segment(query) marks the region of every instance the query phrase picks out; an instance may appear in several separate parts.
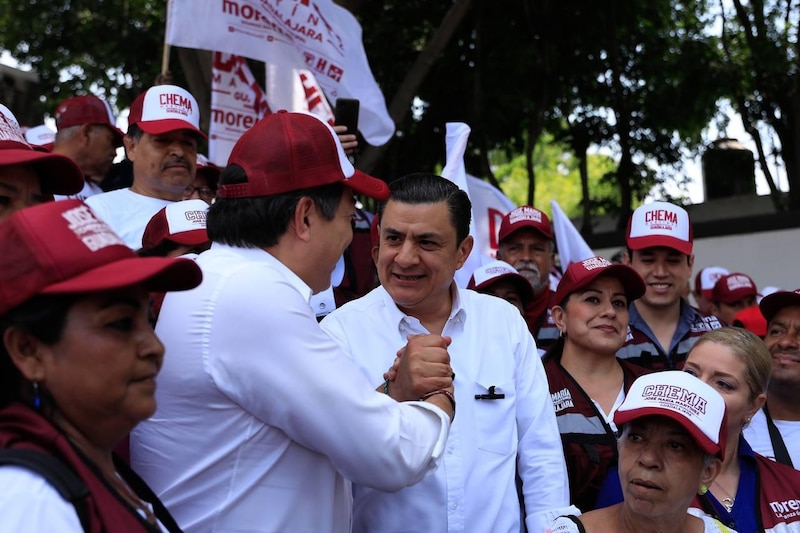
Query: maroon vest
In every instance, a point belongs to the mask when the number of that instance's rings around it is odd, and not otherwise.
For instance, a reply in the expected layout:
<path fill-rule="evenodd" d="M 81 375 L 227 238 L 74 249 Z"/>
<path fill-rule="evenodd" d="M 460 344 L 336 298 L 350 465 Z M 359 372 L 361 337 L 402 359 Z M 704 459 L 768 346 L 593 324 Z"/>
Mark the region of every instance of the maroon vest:
<path fill-rule="evenodd" d="M 69 441 L 66 436 L 45 418 L 25 405 L 14 403 L 0 409 L 0 448 L 7 449 L 11 448 L 33 450 L 49 454 L 57 458 L 73 470 L 88 488 L 89 494 L 86 498 L 86 507 L 89 525 L 88 531 L 92 533 L 110 532 L 129 533 L 161 532 L 159 528 L 148 523 L 124 500 L 105 481 L 95 466 L 78 450 Z M 136 485 L 131 478 L 125 480 L 135 489 Z M 119 471 L 123 478 L 131 474 Z M 143 498 L 153 504 L 152 498 Z"/>

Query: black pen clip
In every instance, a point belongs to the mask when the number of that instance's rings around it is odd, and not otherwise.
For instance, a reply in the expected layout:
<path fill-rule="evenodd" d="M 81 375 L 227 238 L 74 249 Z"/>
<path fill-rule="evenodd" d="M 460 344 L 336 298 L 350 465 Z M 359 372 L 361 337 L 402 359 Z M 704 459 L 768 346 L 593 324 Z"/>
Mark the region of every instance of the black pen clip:
<path fill-rule="evenodd" d="M 496 386 L 493 385 L 488 388 L 488 394 L 477 394 L 474 396 L 476 400 L 491 400 L 504 399 L 506 395 L 502 393 L 500 394 L 496 394 L 495 391 Z"/>

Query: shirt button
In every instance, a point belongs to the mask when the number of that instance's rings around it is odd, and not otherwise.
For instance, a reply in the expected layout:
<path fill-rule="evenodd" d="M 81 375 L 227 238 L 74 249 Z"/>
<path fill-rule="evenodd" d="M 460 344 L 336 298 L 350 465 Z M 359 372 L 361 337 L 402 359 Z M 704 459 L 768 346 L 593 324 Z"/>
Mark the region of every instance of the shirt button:
<path fill-rule="evenodd" d="M 450 454 L 452 454 L 454 450 L 453 447 L 448 447 L 447 449 L 447 453 Z"/>
<path fill-rule="evenodd" d="M 456 510 L 458 508 L 458 504 L 457 503 L 453 503 L 451 506 L 451 509 Z"/>

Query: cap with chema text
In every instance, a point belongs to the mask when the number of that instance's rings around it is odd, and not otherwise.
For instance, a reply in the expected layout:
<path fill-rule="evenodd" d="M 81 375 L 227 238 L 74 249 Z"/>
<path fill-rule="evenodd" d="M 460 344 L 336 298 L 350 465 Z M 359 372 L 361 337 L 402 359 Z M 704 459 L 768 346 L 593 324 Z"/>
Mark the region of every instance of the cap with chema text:
<path fill-rule="evenodd" d="M 626 234 L 627 247 L 632 250 L 639 250 L 654 247 L 664 247 L 671 248 L 685 255 L 691 255 L 693 244 L 693 231 L 687 211 L 681 207 L 667 202 L 653 202 L 637 208 L 629 218 Z"/>

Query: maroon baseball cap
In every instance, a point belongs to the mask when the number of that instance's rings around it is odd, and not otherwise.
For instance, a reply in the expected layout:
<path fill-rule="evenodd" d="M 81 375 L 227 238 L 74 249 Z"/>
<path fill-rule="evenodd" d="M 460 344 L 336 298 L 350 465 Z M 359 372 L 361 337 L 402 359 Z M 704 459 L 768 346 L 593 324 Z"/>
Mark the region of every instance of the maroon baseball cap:
<path fill-rule="evenodd" d="M 468 283 L 467 288 L 482 292 L 497 282 L 503 280 L 508 280 L 512 282 L 519 292 L 520 296 L 524 305 L 533 300 L 534 296 L 533 290 L 528 280 L 518 273 L 518 272 L 512 265 L 500 260 L 495 260 L 480 266 L 473 272 Z"/>
<path fill-rule="evenodd" d="M 498 236 L 498 241 L 502 241 L 512 233 L 524 227 L 529 227 L 535 230 L 548 239 L 553 240 L 553 233 L 551 224 L 548 217 L 543 211 L 531 206 L 522 206 L 511 211 L 502 218 Z"/>
<path fill-rule="evenodd" d="M 584 288 L 600 275 L 605 275 L 617 278 L 622 284 L 629 303 L 634 300 L 640 298 L 646 292 L 646 286 L 640 275 L 629 266 L 619 263 L 612 263 L 602 257 L 597 256 L 570 264 L 558 284 L 554 301 L 556 305 L 561 305 L 570 294 Z"/>
<path fill-rule="evenodd" d="M 762 314 L 767 321 L 771 321 L 778 312 L 785 307 L 792 306 L 800 306 L 800 288 L 793 291 L 777 291 L 766 296 L 760 301 L 759 306 Z"/>
<path fill-rule="evenodd" d="M 200 117 L 199 106 L 193 95 L 183 88 L 173 85 L 157 85 L 150 88 L 135 99 L 131 106 L 128 121 L 129 125 L 137 125 L 143 132 L 153 135 L 158 135 L 179 130 L 189 130 L 203 137 L 207 138 L 200 128 Z"/>
<path fill-rule="evenodd" d="M 732 273 L 721 277 L 716 282 L 712 291 L 712 296 L 711 300 L 714 302 L 722 302 L 727 304 L 731 304 L 749 296 L 757 296 L 757 292 L 756 285 L 750 277 L 742 273 Z"/>
<path fill-rule="evenodd" d="M 238 165 L 244 169 L 248 179 L 246 183 L 219 185 L 218 198 L 237 198 L 270 196 L 335 183 L 341 183 L 358 193 L 383 201 L 389 197 L 389 189 L 386 183 L 355 169 L 346 156 L 335 132 L 330 125 L 312 114 L 282 111 L 266 116 L 240 137 L 231 152 L 228 163 Z"/>
<path fill-rule="evenodd" d="M 115 124 L 115 118 L 108 103 L 94 95 L 72 97 L 61 102 L 56 109 L 55 114 L 56 128 L 60 131 L 66 128 L 87 124 L 108 126 L 115 135 L 115 146 L 122 146 L 123 133 Z"/>
<path fill-rule="evenodd" d="M 36 295 L 85 293 L 115 289 L 143 283 L 148 290 L 157 292 L 185 290 L 196 287 L 202 280 L 202 273 L 193 260 L 155 257 L 140 258 L 101 220 L 80 200 L 65 200 L 42 204 L 18 211 L 0 223 L 0 277 L 0 316 Z"/>
<path fill-rule="evenodd" d="M 16 165 L 25 165 L 31 167 L 39 177 L 42 191 L 49 194 L 69 195 L 78 193 L 84 186 L 83 174 L 77 165 L 69 158 L 60 154 L 55 154 L 33 149 L 26 141 L 17 120 L 7 107 L 0 103 L 0 167 Z"/>
<path fill-rule="evenodd" d="M 209 238 L 206 229 L 207 214 L 209 206 L 205 201 L 198 199 L 192 199 L 171 203 L 157 212 L 150 220 L 145 228 L 142 239 L 142 249 L 154 248 L 165 240 L 188 246 L 195 246 L 209 242 Z"/>

